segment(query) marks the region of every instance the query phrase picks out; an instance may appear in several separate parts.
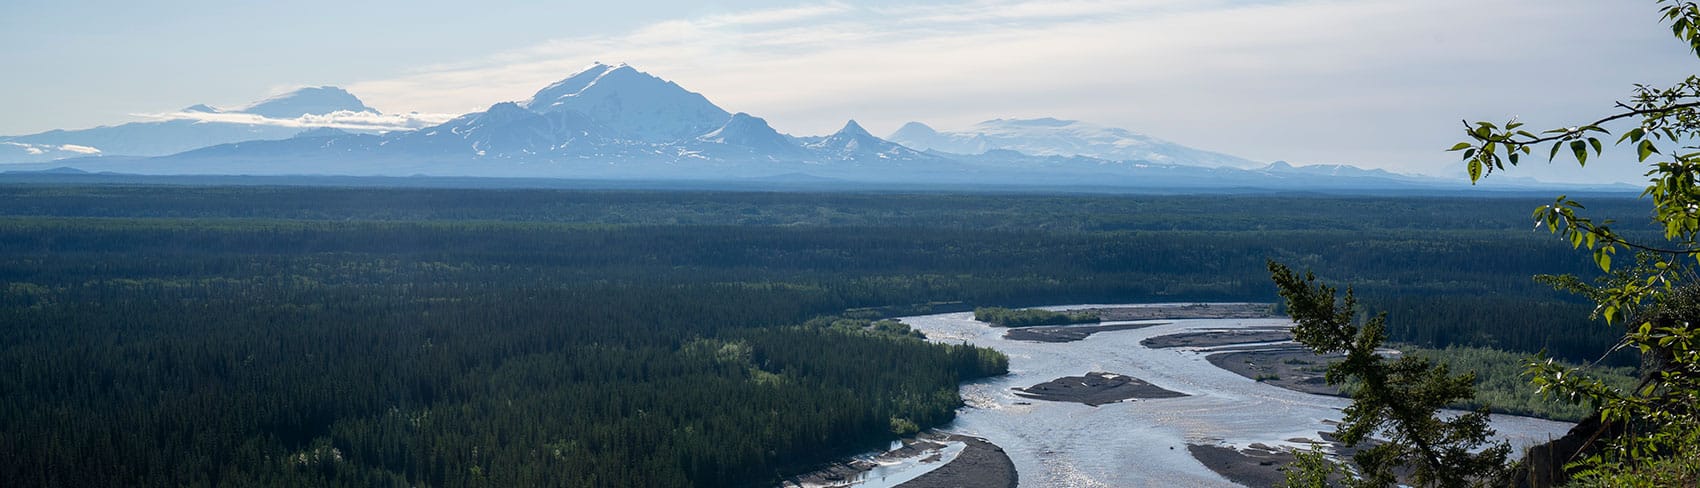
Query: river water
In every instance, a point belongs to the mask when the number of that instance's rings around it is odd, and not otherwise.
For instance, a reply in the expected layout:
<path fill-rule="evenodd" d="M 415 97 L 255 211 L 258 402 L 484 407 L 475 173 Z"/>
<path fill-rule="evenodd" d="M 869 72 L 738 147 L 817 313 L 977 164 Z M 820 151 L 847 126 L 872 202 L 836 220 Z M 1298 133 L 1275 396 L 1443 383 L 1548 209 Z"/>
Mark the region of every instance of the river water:
<path fill-rule="evenodd" d="M 1260 383 L 1209 364 L 1200 348 L 1150 349 L 1139 344 L 1145 338 L 1191 331 L 1291 325 L 1287 319 L 1234 319 L 1178 320 L 1147 328 L 1096 333 L 1079 342 L 1045 343 L 1004 340 L 1004 331 L 973 320 L 970 312 L 901 318 L 936 342 L 973 344 L 1002 351 L 1010 357 L 1010 375 L 963 384 L 961 392 L 967 405 L 944 431 L 986 438 L 1006 451 L 1017 469 L 1022 487 L 1238 486 L 1208 469 L 1189 454 L 1187 444 L 1221 445 L 1244 448 L 1256 442 L 1271 446 L 1307 447 L 1290 439 L 1321 439 L 1320 433 L 1334 430 L 1326 421 L 1338 421 L 1347 399 L 1302 393 Z M 1132 376 L 1190 397 L 1128 401 L 1093 407 L 1080 404 L 1027 399 L 1016 396 L 1011 388 L 1026 387 L 1066 376 L 1080 376 L 1090 372 L 1107 372 Z M 1516 449 L 1563 435 L 1572 424 L 1517 416 L 1493 415 L 1493 426 L 1502 438 L 1510 440 Z M 1084 305 L 1048 308 L 1055 309 L 1135 305 Z"/>

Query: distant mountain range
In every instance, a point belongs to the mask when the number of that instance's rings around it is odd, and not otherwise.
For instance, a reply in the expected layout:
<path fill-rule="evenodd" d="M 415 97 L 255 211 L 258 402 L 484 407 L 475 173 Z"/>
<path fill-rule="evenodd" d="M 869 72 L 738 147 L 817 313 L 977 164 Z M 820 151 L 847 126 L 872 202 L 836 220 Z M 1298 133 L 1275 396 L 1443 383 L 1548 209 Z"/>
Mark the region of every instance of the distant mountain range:
<path fill-rule="evenodd" d="M 231 122 L 190 118 L 130 123 L 75 130 L 55 130 L 22 136 L 0 136 L 0 162 L 26 162 L 47 161 L 96 155 L 113 156 L 163 156 L 214 145 L 253 140 L 289 138 L 304 131 L 304 127 L 256 123 Z M 366 106 L 355 96 L 339 88 L 326 86 L 299 89 L 238 108 L 223 110 L 200 104 L 180 109 L 181 114 L 220 114 L 253 116 L 244 118 L 292 119 L 306 115 L 329 115 L 340 111 L 375 114 L 379 112 Z"/>
<path fill-rule="evenodd" d="M 886 138 L 874 136 L 853 120 L 831 135 L 799 137 L 779 133 L 760 117 L 723 110 L 701 95 L 627 65 L 597 64 L 541 89 L 524 102 L 504 102 L 424 128 L 377 133 L 201 120 L 170 120 L 0 138 L 0 162 L 15 163 L 0 168 L 29 171 L 65 167 L 87 171 L 138 174 L 254 175 L 446 176 L 707 181 L 795 180 L 818 181 L 1172 188 L 1353 188 L 1458 186 L 1462 183 L 1337 165 L 1296 167 L 1280 162 L 1266 165 L 1225 154 L 1197 149 L 1121 129 L 1051 118 L 989 120 L 961 130 L 941 131 L 913 121 Z M 227 111 L 197 104 L 180 113 L 217 115 L 242 114 L 278 120 L 329 114 L 379 114 L 351 94 L 335 87 L 306 88 Z"/>
<path fill-rule="evenodd" d="M 1154 163 L 1250 169 L 1263 166 L 1259 163 L 1230 155 L 1196 149 L 1118 128 L 1107 127 L 1076 121 L 1051 118 L 1033 119 L 997 119 L 985 121 L 963 130 L 940 132 L 920 122 L 909 122 L 888 137 L 892 141 L 917 149 L 928 149 L 961 154 L 980 154 L 990 150 L 1010 150 L 1037 156 L 1083 156 L 1100 159 L 1122 161 L 1145 161 Z"/>

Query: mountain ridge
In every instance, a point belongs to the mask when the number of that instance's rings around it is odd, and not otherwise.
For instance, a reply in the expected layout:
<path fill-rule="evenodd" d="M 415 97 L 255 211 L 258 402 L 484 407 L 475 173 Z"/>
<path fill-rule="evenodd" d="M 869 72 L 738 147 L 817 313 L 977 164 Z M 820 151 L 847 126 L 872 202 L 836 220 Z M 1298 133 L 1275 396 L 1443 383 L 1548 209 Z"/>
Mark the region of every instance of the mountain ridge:
<path fill-rule="evenodd" d="M 1013 150 L 1036 156 L 1084 156 L 1115 161 L 1146 161 L 1211 167 L 1224 166 L 1245 169 L 1260 167 L 1260 163 L 1221 153 L 1196 149 L 1124 129 L 1071 120 L 1044 117 L 1029 119 L 996 119 L 986 120 L 964 129 L 941 131 L 917 121 L 908 122 L 886 138 L 916 149 L 936 149 L 947 152 L 972 155 L 995 149 Z"/>
<path fill-rule="evenodd" d="M 1055 118 L 988 120 L 965 130 L 939 131 L 917 121 L 904 125 L 888 139 L 875 136 L 853 119 L 831 135 L 796 137 L 779 132 L 758 116 L 726 111 L 698 93 L 625 64 L 595 64 L 539 89 L 528 100 L 504 102 L 421 129 L 376 134 L 294 129 L 271 137 L 222 143 L 162 156 L 58 159 L 51 164 L 89 171 L 159 174 L 188 174 L 509 177 L 616 179 L 730 180 L 784 177 L 850 182 L 1075 185 L 1194 188 L 1225 187 L 1298 188 L 1347 184 L 1375 187 L 1437 185 L 1436 181 L 1341 165 L 1296 167 L 1280 162 L 1265 165 L 1227 155 L 1190 148 L 1126 130 Z M 274 97 L 245 107 L 283 107 L 285 115 L 313 102 L 324 108 L 369 110 L 352 95 L 339 89 L 303 92 L 303 97 Z M 197 105 L 184 110 L 219 110 Z M 1313 177 L 1329 174 L 1333 181 Z"/>

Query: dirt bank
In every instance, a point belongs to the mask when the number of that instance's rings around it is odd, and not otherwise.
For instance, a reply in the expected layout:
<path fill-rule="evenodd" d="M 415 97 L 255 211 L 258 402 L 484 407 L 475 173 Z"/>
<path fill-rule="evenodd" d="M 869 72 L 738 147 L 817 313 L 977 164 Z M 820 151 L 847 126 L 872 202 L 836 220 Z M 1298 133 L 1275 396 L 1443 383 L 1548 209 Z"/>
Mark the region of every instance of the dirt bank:
<path fill-rule="evenodd" d="M 881 454 L 870 460 L 853 458 L 824 465 L 814 471 L 793 477 L 781 483 L 781 488 L 832 488 L 853 486 L 862 475 L 877 466 L 877 462 L 883 462 L 913 457 L 935 450 L 933 456 L 922 462 L 937 462 L 939 455 L 935 452 L 947 447 L 934 439 L 916 438 L 901 440 L 901 447 Z"/>
<path fill-rule="evenodd" d="M 1239 450 L 1225 446 L 1192 444 L 1188 446 L 1189 452 L 1204 465 L 1230 481 L 1250 487 L 1266 487 L 1277 486 L 1285 481 L 1284 468 L 1296 458 L 1290 452 L 1260 444 L 1253 444 L 1249 449 Z"/>
<path fill-rule="evenodd" d="M 1192 332 L 1167 335 L 1149 338 L 1141 341 L 1141 345 L 1152 348 L 1193 347 L 1210 347 L 1239 344 L 1288 341 L 1293 339 L 1291 334 L 1286 328 L 1254 328 L 1246 329 Z"/>
<path fill-rule="evenodd" d="M 1339 388 L 1326 384 L 1323 377 L 1328 363 L 1343 358 L 1338 355 L 1320 356 L 1297 346 L 1270 349 L 1227 352 L 1208 355 L 1206 359 L 1214 365 L 1245 377 L 1283 388 L 1308 393 L 1335 396 L 1343 396 Z"/>
<path fill-rule="evenodd" d="M 1016 389 L 1018 396 L 1041 400 L 1065 402 L 1076 402 L 1091 406 L 1096 406 L 1131 399 L 1146 399 L 1179 397 L 1188 395 L 1158 387 L 1142 380 L 1128 376 L 1101 372 L 1094 372 L 1083 376 L 1074 376 L 1061 378 L 1029 387 Z"/>
<path fill-rule="evenodd" d="M 1009 329 L 1004 335 L 1005 339 L 1038 342 L 1061 343 L 1079 341 L 1095 333 L 1104 332 L 1136 329 L 1167 324 L 1162 322 L 1152 323 L 1099 325 L 1049 326 L 1038 326 Z"/>
<path fill-rule="evenodd" d="M 966 448 L 949 463 L 910 481 L 900 484 L 898 488 L 944 488 L 967 487 L 1016 488 L 1018 484 L 1018 474 L 1013 463 L 1001 447 L 980 438 L 958 435 L 950 435 L 942 440 L 965 442 Z"/>

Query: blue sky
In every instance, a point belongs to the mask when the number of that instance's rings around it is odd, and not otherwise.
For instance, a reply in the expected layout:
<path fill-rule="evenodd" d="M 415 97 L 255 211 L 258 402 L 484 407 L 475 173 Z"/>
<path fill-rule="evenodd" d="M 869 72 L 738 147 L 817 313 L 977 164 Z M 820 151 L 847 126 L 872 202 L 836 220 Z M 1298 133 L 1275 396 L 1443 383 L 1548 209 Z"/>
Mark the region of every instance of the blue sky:
<path fill-rule="evenodd" d="M 339 85 L 386 112 L 461 113 L 520 98 L 594 61 L 627 63 L 697 91 L 727 109 L 765 117 L 780 131 L 798 134 L 828 133 L 853 117 L 880 135 L 911 119 L 950 129 L 991 118 L 1055 116 L 1110 125 L 1256 160 L 1347 164 L 1429 174 L 1458 174 L 1453 156 L 1439 151 L 1460 138 L 1459 120 L 1520 118 L 1536 126 L 1569 124 L 1606 111 L 1636 83 L 1668 84 L 1697 71 L 1700 62 L 1658 26 L 1654 2 L 1613 0 L 968 0 L 921 2 L 322 2 L 143 2 L 7 0 L 0 10 L 0 64 L 0 135 L 124 122 L 198 103 L 234 106 L 303 85 Z M 1587 168 L 1541 164 L 1520 174 L 1559 180 L 1632 181 L 1639 172 L 1625 162 Z"/>

